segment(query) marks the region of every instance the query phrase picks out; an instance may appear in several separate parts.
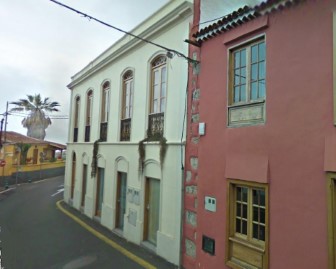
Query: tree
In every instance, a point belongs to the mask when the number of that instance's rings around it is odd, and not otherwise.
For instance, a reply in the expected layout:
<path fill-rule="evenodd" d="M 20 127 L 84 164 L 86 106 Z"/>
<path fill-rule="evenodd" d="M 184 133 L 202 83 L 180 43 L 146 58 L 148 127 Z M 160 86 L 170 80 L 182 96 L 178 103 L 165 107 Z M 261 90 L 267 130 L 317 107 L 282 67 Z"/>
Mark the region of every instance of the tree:
<path fill-rule="evenodd" d="M 44 140 L 46 134 L 45 130 L 51 123 L 51 119 L 44 112 L 56 112 L 60 111 L 56 108 L 61 105 L 57 102 L 49 102 L 49 98 L 45 98 L 43 101 L 39 93 L 34 95 L 27 95 L 27 99 L 20 99 L 18 101 L 10 103 L 16 105 L 16 107 L 11 109 L 10 112 L 19 112 L 26 111 L 30 114 L 22 120 L 22 124 L 24 128 L 27 128 L 27 136 L 30 137 L 39 139 Z"/>
<path fill-rule="evenodd" d="M 17 144 L 17 149 L 18 147 L 20 154 L 21 152 L 20 159 L 20 164 L 21 164 L 25 165 L 27 160 L 27 154 L 31 146 L 31 144 L 26 144 L 21 142 Z"/>

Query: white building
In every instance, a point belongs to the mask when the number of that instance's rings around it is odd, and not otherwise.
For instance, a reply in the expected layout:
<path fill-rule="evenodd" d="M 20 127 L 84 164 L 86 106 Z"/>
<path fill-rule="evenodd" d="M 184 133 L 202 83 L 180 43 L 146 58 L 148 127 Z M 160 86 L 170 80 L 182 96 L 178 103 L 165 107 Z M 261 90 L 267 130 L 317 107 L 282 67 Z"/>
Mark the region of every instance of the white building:
<path fill-rule="evenodd" d="M 144 245 L 174 264 L 179 264 L 181 225 L 181 200 L 184 156 L 185 128 L 184 119 L 185 115 L 188 63 L 185 58 L 172 55 L 165 49 L 126 35 L 72 77 L 72 81 L 68 86 L 71 91 L 71 116 L 70 120 L 65 181 L 65 201 L 118 234 L 135 243 Z M 135 35 L 168 48 L 188 55 L 188 45 L 183 41 L 188 38 L 189 24 L 192 20 L 192 0 L 175 0 L 168 3 L 130 32 Z"/>

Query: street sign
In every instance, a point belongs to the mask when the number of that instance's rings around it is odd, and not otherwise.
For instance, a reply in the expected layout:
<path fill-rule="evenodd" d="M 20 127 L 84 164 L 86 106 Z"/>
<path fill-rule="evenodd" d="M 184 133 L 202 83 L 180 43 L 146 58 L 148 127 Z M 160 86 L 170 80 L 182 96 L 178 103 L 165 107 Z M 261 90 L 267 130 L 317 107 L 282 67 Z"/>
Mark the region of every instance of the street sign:
<path fill-rule="evenodd" d="M 0 159 L 0 167 L 4 167 L 6 165 L 6 161 L 2 159 L 1 161 Z"/>

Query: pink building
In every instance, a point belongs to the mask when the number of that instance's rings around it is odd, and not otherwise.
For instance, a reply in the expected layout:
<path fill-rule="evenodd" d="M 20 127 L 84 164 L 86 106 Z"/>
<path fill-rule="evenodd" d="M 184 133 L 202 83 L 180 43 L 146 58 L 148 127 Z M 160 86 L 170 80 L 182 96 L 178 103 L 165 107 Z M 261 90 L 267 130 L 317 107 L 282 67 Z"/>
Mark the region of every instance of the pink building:
<path fill-rule="evenodd" d="M 299 0 L 239 1 L 195 0 L 195 16 L 191 39 L 200 45 L 190 47 L 190 55 L 200 61 L 200 69 L 190 70 L 188 108 L 188 136 L 186 152 L 185 209 L 183 247 L 183 265 L 186 269 L 197 268 L 211 269 L 232 268 L 311 269 L 336 268 L 336 125 L 336 0 Z M 214 14 L 207 19 L 217 19 L 203 25 L 205 14 Z"/>

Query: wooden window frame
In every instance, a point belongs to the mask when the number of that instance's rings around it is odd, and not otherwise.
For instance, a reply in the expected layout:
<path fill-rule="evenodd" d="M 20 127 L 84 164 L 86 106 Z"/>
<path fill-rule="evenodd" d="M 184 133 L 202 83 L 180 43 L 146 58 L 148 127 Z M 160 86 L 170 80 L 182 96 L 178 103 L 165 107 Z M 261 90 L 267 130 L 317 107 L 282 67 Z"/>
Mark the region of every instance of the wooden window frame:
<path fill-rule="evenodd" d="M 91 126 L 92 120 L 92 114 L 93 98 L 93 91 L 91 90 L 89 90 L 87 94 L 87 101 L 86 118 L 86 126 Z"/>
<path fill-rule="evenodd" d="M 328 225 L 328 268 L 331 269 L 336 269 L 336 214 L 336 173 L 328 172 L 326 178 L 327 176 L 327 201 L 328 219 L 327 217 Z"/>
<path fill-rule="evenodd" d="M 167 74 L 168 76 L 167 67 L 167 57 L 164 55 L 158 55 L 151 63 L 151 80 L 150 101 L 150 114 L 164 113 L 166 108 L 167 96 Z M 154 75 L 155 71 L 159 71 L 159 83 L 158 83 L 160 86 L 158 90 L 159 93 L 158 98 L 158 111 L 154 112 L 154 87 L 155 77 Z M 162 76 L 163 72 L 162 71 L 165 67 L 165 82 L 164 82 L 166 86 L 165 95 L 163 96 L 161 95 L 162 91 Z M 161 99 L 165 99 L 164 107 L 162 109 L 161 104 Z"/>
<path fill-rule="evenodd" d="M 133 72 L 130 70 L 128 70 L 123 76 L 123 86 L 122 91 L 123 89 L 122 96 L 122 111 L 121 116 L 122 114 L 122 119 L 125 119 L 132 118 L 133 110 L 133 106 L 134 86 L 134 79 Z M 130 83 L 129 101 L 127 105 L 126 103 L 127 98 L 127 84 Z M 127 114 L 125 110 L 127 106 L 128 108 L 128 112 Z"/>
<path fill-rule="evenodd" d="M 109 115 L 109 111 L 110 93 L 110 84 L 107 80 L 103 85 L 102 90 L 102 94 L 101 111 L 101 123 L 107 123 L 108 121 Z"/>
<path fill-rule="evenodd" d="M 228 98 L 228 127 L 237 127 L 261 124 L 264 124 L 266 117 L 265 108 L 267 92 L 266 83 L 266 78 L 267 48 L 266 39 L 264 35 L 254 38 L 244 43 L 229 49 L 228 52 L 228 64 L 229 68 L 228 73 L 228 92 L 227 90 Z M 252 46 L 264 43 L 264 59 L 260 58 L 258 52 L 257 62 L 251 62 L 252 54 Z M 245 85 L 245 100 L 235 101 L 234 98 L 235 93 L 234 86 Z M 245 55 L 245 66 L 240 63 L 239 67 L 235 67 L 235 53 L 243 50 L 246 50 Z M 263 94 L 257 98 L 251 98 L 251 83 L 256 82 L 257 88 L 257 95 Z M 245 75 L 240 74 L 239 84 L 235 84 L 235 71 L 238 70 L 242 71 L 242 69 L 245 69 Z M 252 81 L 252 65 L 257 64 L 257 79 Z M 259 77 L 259 66 L 262 62 L 264 76 L 263 77 Z M 263 92 L 259 86 L 260 83 L 264 83 Z M 241 79 L 245 79 L 245 84 Z"/>
<path fill-rule="evenodd" d="M 80 104 L 80 98 L 78 95 L 75 99 L 75 103 L 74 118 L 74 128 L 78 128 L 79 124 L 79 120 Z"/>
<path fill-rule="evenodd" d="M 247 104 L 255 102 L 263 102 L 266 98 L 266 84 L 265 87 L 265 91 L 264 96 L 256 99 L 251 99 L 251 83 L 252 81 L 251 76 L 252 64 L 251 56 L 252 52 L 251 51 L 253 46 L 263 43 L 265 44 L 265 59 L 260 60 L 258 56 L 258 61 L 254 63 L 265 62 L 265 68 L 266 66 L 266 43 L 264 38 L 259 38 L 255 40 L 238 47 L 230 50 L 230 87 L 229 94 L 230 92 L 229 98 L 230 102 L 229 104 L 233 106 L 238 105 Z M 234 54 L 237 52 L 241 51 L 246 49 L 246 66 L 245 64 L 246 71 L 245 84 L 241 84 L 246 86 L 245 94 L 246 96 L 246 101 L 234 102 L 234 85 L 235 77 L 234 79 L 235 74 L 234 69 L 235 71 L 234 60 L 235 59 Z M 263 79 L 258 79 L 252 82 L 257 82 L 260 80 L 266 81 L 266 70 L 264 70 L 265 76 Z"/>
<path fill-rule="evenodd" d="M 269 253 L 268 249 L 269 241 L 269 222 L 268 217 L 269 213 L 268 196 L 268 185 L 259 183 L 231 179 L 228 182 L 227 209 L 228 214 L 226 224 L 226 232 L 227 236 L 226 241 L 226 264 L 231 268 L 237 269 L 248 268 L 268 268 L 268 259 Z M 252 237 L 253 229 L 252 227 L 253 223 L 253 198 L 251 194 L 253 189 L 259 190 L 263 190 L 265 194 L 265 225 L 265 240 L 258 240 Z M 236 232 L 236 193 L 237 187 L 243 187 L 248 189 L 248 194 L 247 203 L 248 207 L 247 214 L 247 233 L 246 235 Z M 259 264 L 252 264 L 259 260 Z"/>

